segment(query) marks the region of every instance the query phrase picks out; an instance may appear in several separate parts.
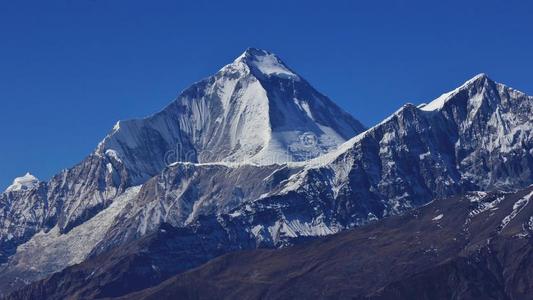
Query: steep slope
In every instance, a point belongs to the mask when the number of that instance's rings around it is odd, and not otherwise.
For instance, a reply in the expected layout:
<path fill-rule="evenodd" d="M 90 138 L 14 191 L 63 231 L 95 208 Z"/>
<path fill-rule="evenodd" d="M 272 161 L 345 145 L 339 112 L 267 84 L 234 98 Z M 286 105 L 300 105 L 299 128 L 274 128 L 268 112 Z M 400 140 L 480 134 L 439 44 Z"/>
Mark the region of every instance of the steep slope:
<path fill-rule="evenodd" d="M 2 282 L 2 290 L 7 290 L 6 286 L 10 287 L 14 287 L 20 284 L 28 283 L 69 266 L 83 262 L 89 255 L 92 250 L 101 240 L 113 222 L 116 216 L 131 200 L 139 191 L 140 187 L 136 186 L 128 189 L 114 200 L 112 204 L 81 225 L 74 228 L 67 233 L 61 233 L 56 225 L 53 229 L 47 232 L 42 231 L 36 234 L 27 242 L 17 247 L 16 252 L 9 258 L 8 263 L 0 267 Z"/>
<path fill-rule="evenodd" d="M 164 188 L 146 186 L 148 197 L 133 202 L 118 220 L 100 246 L 103 250 L 129 240 L 125 232 L 142 232 L 140 219 L 151 220 L 154 229 L 163 221 L 176 226 L 186 225 L 176 214 L 183 205 L 203 207 L 203 214 L 232 212 L 227 215 L 253 234 L 258 243 L 267 246 L 281 246 L 293 237 L 304 235 L 322 235 L 365 224 L 372 220 L 401 213 L 426 203 L 435 198 L 454 195 L 470 190 L 513 189 L 526 187 L 533 182 L 533 125 L 531 121 L 533 98 L 494 82 L 484 75 L 479 75 L 446 96 L 442 107 L 434 110 L 422 110 L 413 105 L 407 104 L 383 122 L 352 139 L 333 152 L 304 163 L 289 163 L 286 171 L 277 173 L 277 183 L 260 190 L 258 198 L 249 197 L 215 208 L 198 197 L 173 193 L 169 198 L 167 191 L 179 191 L 184 194 L 182 182 L 186 176 L 176 172 L 176 167 L 167 168 L 154 180 L 165 182 Z M 231 175 L 237 177 L 248 167 L 236 165 Z M 219 176 L 217 170 L 211 169 L 201 181 Z M 167 207 L 153 212 L 144 209 L 148 200 L 154 207 Z M 269 179 L 271 174 L 267 172 L 246 176 Z M 221 199 L 214 203 L 226 203 Z M 434 102 L 426 107 L 436 106 Z M 443 102 L 442 97 L 435 102 Z"/>
<path fill-rule="evenodd" d="M 17 246 L 26 241 L 39 231 L 43 230 L 47 231 L 57 226 L 61 233 L 67 232 L 112 203 L 113 199 L 125 191 L 129 185 L 124 168 L 111 159 L 90 155 L 81 163 L 56 175 L 48 182 L 39 182 L 33 189 L 9 191 L 0 194 L 0 263 L 5 262 L 7 258 L 15 252 Z"/>
<path fill-rule="evenodd" d="M 42 230 L 46 232 L 57 226 L 60 233 L 64 234 L 88 220 L 107 207 L 128 188 L 145 182 L 173 162 L 215 162 L 219 161 L 250 162 L 257 164 L 267 164 L 307 159 L 328 151 L 364 129 L 362 125 L 313 88 L 302 78 L 293 72 L 275 55 L 263 50 L 249 49 L 232 63 L 226 66 L 214 75 L 193 85 L 180 94 L 177 99 L 160 112 L 144 119 L 118 122 L 110 133 L 87 158 L 77 165 L 60 173 L 47 182 L 42 182 L 27 189 L 9 190 L 0 195 L 0 263 L 5 262 L 7 258 L 15 252 L 15 248 Z"/>
<path fill-rule="evenodd" d="M 362 225 L 383 217 L 400 214 L 427 203 L 435 198 L 456 195 L 471 190 L 513 189 L 525 187 L 532 183 L 532 98 L 480 75 L 467 82 L 461 87 L 438 100 L 439 106 L 432 104 L 423 109 L 407 104 L 381 123 L 347 142 L 333 152 L 304 163 L 290 163 L 284 166 L 262 167 L 236 163 L 174 164 L 145 184 L 139 194 L 117 216 L 109 230 L 93 252 L 94 257 L 76 267 L 54 275 L 57 282 L 68 282 L 71 288 L 89 293 L 90 289 L 83 289 L 78 279 L 90 273 L 95 260 L 104 259 L 109 262 L 90 278 L 101 287 L 94 295 L 105 296 L 113 289 L 103 290 L 121 281 L 121 293 L 144 287 L 141 283 L 128 285 L 132 276 L 161 279 L 195 266 L 219 255 L 239 249 L 283 247 L 305 238 L 327 235 Z M 147 259 L 135 266 L 121 263 L 130 260 L 121 254 L 139 239 L 149 241 L 138 254 Z M 171 242 L 150 239 L 164 223 L 181 228 L 173 237 Z M 150 246 L 162 243 L 177 251 L 151 253 Z M 195 246 L 197 239 L 207 241 L 200 247 Z M 52 285 L 46 291 L 51 295 L 57 292 Z M 144 286 L 154 284 L 155 280 L 144 282 Z"/>
<path fill-rule="evenodd" d="M 37 178 L 28 172 L 23 176 L 15 178 L 13 182 L 10 186 L 6 188 L 5 192 L 11 192 L 15 191 L 28 190 L 34 189 L 38 185 L 39 181 Z"/>
<path fill-rule="evenodd" d="M 443 98 L 435 100 L 444 103 L 441 108 L 433 110 L 422 110 L 413 105 L 407 104 L 386 120 L 349 141 L 338 150 L 310 162 L 305 168 L 289 178 L 279 192 L 275 191 L 268 196 L 281 197 L 291 193 L 328 204 L 337 215 L 331 222 L 345 226 L 365 222 L 373 218 L 396 214 L 425 203 L 436 197 L 448 196 L 467 190 L 489 190 L 497 188 L 511 189 L 525 187 L 533 182 L 533 98 L 491 80 L 486 75 L 479 75 Z"/>
<path fill-rule="evenodd" d="M 126 295 L 124 299 L 234 299 L 255 299 L 259 298 L 278 299 L 294 298 L 299 299 L 452 299 L 529 299 L 533 290 L 533 284 L 530 279 L 533 271 L 533 230 L 531 226 L 533 218 L 533 187 L 514 193 L 473 193 L 465 196 L 438 200 L 424 207 L 411 212 L 404 216 L 392 217 L 368 226 L 305 244 L 276 251 L 262 250 L 234 253 L 220 257 L 198 268 L 175 277 L 156 287 L 131 295 Z"/>
<path fill-rule="evenodd" d="M 123 161 L 133 181 L 142 182 L 155 175 L 170 162 L 232 162 L 264 164 L 283 163 L 289 161 L 299 161 L 315 157 L 332 149 L 363 130 L 363 126 L 312 87 L 301 77 L 292 71 L 275 55 L 267 51 L 249 48 L 231 64 L 224 67 L 214 75 L 193 85 L 187 89 L 172 103 L 159 113 L 145 119 L 119 122 L 105 140 L 98 146 L 97 153 L 101 155 L 109 153 Z"/>
<path fill-rule="evenodd" d="M 503 187 L 516 183 L 524 185 L 530 183 L 532 178 L 533 154 L 533 149 L 531 145 L 533 137 L 532 129 L 533 125 L 533 97 L 528 96 L 521 92 L 490 80 L 486 74 L 480 74 L 469 81 L 459 88 L 440 97 L 421 109 L 430 113 L 438 113 L 442 115 L 446 126 L 452 130 L 456 160 L 460 169 L 472 169 L 462 174 L 462 181 L 471 181 L 482 189 Z M 485 173 L 487 176 L 478 176 Z"/>

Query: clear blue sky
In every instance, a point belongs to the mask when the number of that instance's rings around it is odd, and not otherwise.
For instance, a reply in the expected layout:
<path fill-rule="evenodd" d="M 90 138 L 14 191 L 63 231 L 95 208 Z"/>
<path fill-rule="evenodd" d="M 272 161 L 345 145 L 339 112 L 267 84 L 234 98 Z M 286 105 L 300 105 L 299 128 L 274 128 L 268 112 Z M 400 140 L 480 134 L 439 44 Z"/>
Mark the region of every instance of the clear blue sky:
<path fill-rule="evenodd" d="M 167 1 L 95 0 L 31 1 L 0 1 L 0 190 L 11 183 L 13 178 L 29 171 L 46 180 L 61 169 L 72 166 L 93 150 L 117 120 L 144 116 L 159 110 L 190 84 L 213 73 L 251 46 L 273 51 L 312 84 L 369 127 L 407 102 L 419 103 L 432 99 L 480 72 L 486 72 L 494 79 L 533 94 L 533 4 L 529 1 L 308 1 Z"/>

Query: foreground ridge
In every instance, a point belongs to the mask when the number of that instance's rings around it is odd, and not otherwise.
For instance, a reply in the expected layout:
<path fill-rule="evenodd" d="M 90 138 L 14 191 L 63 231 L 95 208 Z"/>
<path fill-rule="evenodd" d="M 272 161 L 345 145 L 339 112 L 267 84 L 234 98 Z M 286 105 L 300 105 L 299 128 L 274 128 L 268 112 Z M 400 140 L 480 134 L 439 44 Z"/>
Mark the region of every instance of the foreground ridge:
<path fill-rule="evenodd" d="M 495 192 L 490 193 L 478 192 L 458 197 L 436 200 L 428 205 L 401 216 L 388 218 L 367 226 L 297 246 L 280 250 L 256 250 L 225 255 L 191 271 L 176 276 L 153 288 L 125 296 L 124 299 L 210 299 L 214 297 L 226 299 L 243 298 L 253 299 L 262 297 L 306 299 L 313 298 L 400 299 L 490 298 L 495 299 L 527 299 L 533 291 L 533 283 L 528 279 L 533 267 L 529 262 L 533 256 L 533 220 L 533 187 L 513 193 Z"/>

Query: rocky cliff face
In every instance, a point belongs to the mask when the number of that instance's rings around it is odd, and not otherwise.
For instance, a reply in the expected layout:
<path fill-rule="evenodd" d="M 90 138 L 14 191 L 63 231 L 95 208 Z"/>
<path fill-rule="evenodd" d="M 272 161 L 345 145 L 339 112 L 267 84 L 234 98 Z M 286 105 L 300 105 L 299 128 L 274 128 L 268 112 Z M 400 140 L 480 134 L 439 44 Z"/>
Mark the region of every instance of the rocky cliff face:
<path fill-rule="evenodd" d="M 90 154 L 84 161 L 70 169 L 62 171 L 48 182 L 41 182 L 32 189 L 16 191 L 6 191 L 0 195 L 0 262 L 4 262 L 15 250 L 16 246 L 28 240 L 40 230 L 48 231 L 56 226 L 63 233 L 82 223 L 110 204 L 114 198 L 123 192 L 130 184 L 127 178 L 125 169 L 114 160 Z"/>

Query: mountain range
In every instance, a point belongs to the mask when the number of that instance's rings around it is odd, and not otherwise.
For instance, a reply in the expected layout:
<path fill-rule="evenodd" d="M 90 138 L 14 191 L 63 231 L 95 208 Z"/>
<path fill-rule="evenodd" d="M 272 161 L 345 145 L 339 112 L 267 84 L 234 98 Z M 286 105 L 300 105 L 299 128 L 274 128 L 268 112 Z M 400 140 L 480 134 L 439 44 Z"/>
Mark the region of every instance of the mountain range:
<path fill-rule="evenodd" d="M 218 295 L 253 298 L 285 298 L 296 290 L 304 292 L 299 297 L 367 297 L 374 298 L 411 297 L 410 288 L 431 289 L 442 279 L 449 283 L 448 288 L 460 288 L 450 281 L 451 268 L 456 280 L 465 276 L 490 277 L 490 297 L 520 299 L 531 288 L 522 277 L 533 272 L 527 263 L 531 253 L 530 186 L 533 182 L 533 97 L 496 82 L 481 73 L 454 90 L 422 105 L 406 104 L 382 122 L 368 129 L 316 90 L 273 53 L 251 48 L 212 76 L 192 85 L 160 112 L 143 119 L 119 121 L 93 152 L 77 165 L 42 183 L 30 174 L 16 180 L 0 197 L 0 290 L 13 299 L 36 298 L 49 299 L 119 297 L 168 297 L 174 293 L 185 298 L 208 298 Z M 489 252 L 519 249 L 525 262 L 515 263 Z M 397 263 L 405 272 L 369 274 L 370 270 Z M 461 286 L 461 298 L 473 298 L 474 288 Z M 355 275 L 350 272 L 364 267 L 352 265 L 359 257 L 368 269 Z M 427 259 L 408 260 L 435 246 Z M 506 274 L 516 274 L 517 282 L 504 281 Z M 477 259 L 486 260 L 488 265 L 469 266 Z M 401 242 L 412 236 L 421 236 L 408 245 Z M 360 280 L 376 275 L 371 284 L 362 284 Z M 432 245 L 445 236 L 454 239 Z M 196 286 L 195 279 L 208 283 L 203 287 Z M 474 233 L 475 238 L 465 237 L 465 230 Z M 500 264 L 501 269 L 494 271 L 491 264 Z"/>

